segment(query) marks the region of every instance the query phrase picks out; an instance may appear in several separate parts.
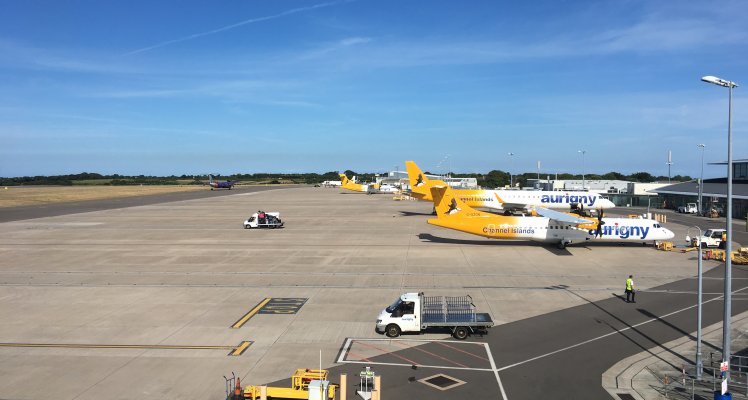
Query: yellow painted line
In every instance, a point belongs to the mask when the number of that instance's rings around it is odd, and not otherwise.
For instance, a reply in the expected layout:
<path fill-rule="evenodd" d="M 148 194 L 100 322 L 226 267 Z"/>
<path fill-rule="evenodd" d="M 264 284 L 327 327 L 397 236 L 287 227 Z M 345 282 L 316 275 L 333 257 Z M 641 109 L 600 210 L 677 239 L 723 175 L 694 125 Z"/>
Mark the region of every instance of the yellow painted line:
<path fill-rule="evenodd" d="M 253 342 L 249 341 L 243 341 L 239 346 L 233 349 L 234 350 L 227 355 L 231 356 L 239 356 L 243 354 L 246 350 Z"/>
<path fill-rule="evenodd" d="M 165 349 L 188 350 L 216 350 L 235 349 L 235 346 L 210 346 L 188 345 L 128 345 L 106 344 L 88 344 L 66 343 L 0 343 L 0 347 L 20 347 L 43 348 L 70 348 L 93 349 Z"/>
<path fill-rule="evenodd" d="M 271 298 L 265 298 L 252 309 L 232 325 L 231 328 L 236 329 L 240 328 L 252 317 L 265 305 L 270 302 Z"/>

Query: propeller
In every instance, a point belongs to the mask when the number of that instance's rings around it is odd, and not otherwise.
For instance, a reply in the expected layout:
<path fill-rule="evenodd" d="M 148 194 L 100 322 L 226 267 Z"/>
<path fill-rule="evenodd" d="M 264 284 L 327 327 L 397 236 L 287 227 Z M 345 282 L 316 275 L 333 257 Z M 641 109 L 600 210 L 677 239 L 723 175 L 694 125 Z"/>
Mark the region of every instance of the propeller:
<path fill-rule="evenodd" d="M 601 208 L 599 209 L 598 210 L 598 222 L 597 229 L 595 237 L 598 238 L 602 236 L 602 227 L 605 223 L 603 220 L 603 209 Z"/>

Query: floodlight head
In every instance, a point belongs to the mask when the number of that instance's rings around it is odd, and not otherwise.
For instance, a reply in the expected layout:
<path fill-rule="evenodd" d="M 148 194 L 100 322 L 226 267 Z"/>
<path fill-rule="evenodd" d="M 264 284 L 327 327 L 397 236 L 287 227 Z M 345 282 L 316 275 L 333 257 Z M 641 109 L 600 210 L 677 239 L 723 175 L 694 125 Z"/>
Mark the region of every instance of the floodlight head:
<path fill-rule="evenodd" d="M 705 144 L 697 144 L 697 147 L 702 148 L 702 149 L 705 148 Z"/>
<path fill-rule="evenodd" d="M 736 83 L 726 80 L 713 76 L 705 76 L 701 78 L 702 81 L 725 87 L 729 87 L 734 88 L 739 86 Z"/>

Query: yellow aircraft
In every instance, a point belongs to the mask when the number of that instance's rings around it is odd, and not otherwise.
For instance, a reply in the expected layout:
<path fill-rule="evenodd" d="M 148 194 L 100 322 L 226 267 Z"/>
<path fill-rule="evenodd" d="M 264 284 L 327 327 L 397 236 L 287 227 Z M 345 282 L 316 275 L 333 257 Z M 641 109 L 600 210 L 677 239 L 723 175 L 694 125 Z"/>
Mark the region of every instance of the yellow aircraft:
<path fill-rule="evenodd" d="M 345 174 L 339 174 L 341 179 L 341 186 L 342 188 L 357 192 L 370 193 L 379 189 L 379 185 L 375 184 L 361 184 L 355 183 L 349 179 L 347 177 Z"/>
<path fill-rule="evenodd" d="M 577 208 L 600 209 L 607 209 L 616 207 L 611 201 L 601 197 L 600 194 L 588 192 L 536 191 L 506 190 L 462 189 L 455 189 L 456 195 L 471 207 L 484 208 L 501 211 L 508 215 L 513 211 L 519 211 L 526 212 L 535 207 L 540 207 L 565 211 Z M 409 178 L 411 190 L 411 196 L 424 200 L 433 201 L 430 191 L 433 184 L 413 161 L 406 161 L 406 167 Z"/>
<path fill-rule="evenodd" d="M 429 191 L 434 201 L 437 218 L 427 220 L 429 224 L 494 239 L 527 239 L 540 242 L 555 243 L 562 249 L 568 244 L 590 240 L 636 241 L 641 242 L 672 239 L 675 235 L 656 221 L 647 219 L 613 218 L 602 218 L 602 209 L 597 218 L 586 218 L 540 207 L 533 208 L 533 211 L 541 216 L 506 216 L 483 212 L 473 209 L 460 199 L 452 188 L 440 181 L 431 181 L 435 184 Z"/>

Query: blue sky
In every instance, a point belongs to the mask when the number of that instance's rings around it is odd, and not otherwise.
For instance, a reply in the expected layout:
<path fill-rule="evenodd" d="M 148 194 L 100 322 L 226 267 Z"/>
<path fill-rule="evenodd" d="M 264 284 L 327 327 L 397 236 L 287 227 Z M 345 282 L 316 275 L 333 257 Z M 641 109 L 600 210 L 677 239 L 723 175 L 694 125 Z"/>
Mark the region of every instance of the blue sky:
<path fill-rule="evenodd" d="M 87 172 L 154 175 L 269 172 L 386 171 L 411 158 L 432 172 L 534 171 L 541 160 L 541 173 L 582 172 L 581 148 L 587 151 L 583 166 L 587 173 L 644 171 L 667 176 L 667 151 L 673 154 L 672 174 L 697 175 L 701 159 L 697 143 L 706 143 L 705 162 L 726 160 L 728 89 L 700 82 L 700 76 L 713 75 L 738 82 L 733 99 L 733 146 L 735 158 L 748 158 L 748 23 L 748 1 L 537 1 L 533 2 L 379 1 L 231 1 L 227 2 L 165 1 L 2 1 L 0 11 L 0 177 Z M 724 167 L 705 167 L 705 176 L 725 176 Z"/>

